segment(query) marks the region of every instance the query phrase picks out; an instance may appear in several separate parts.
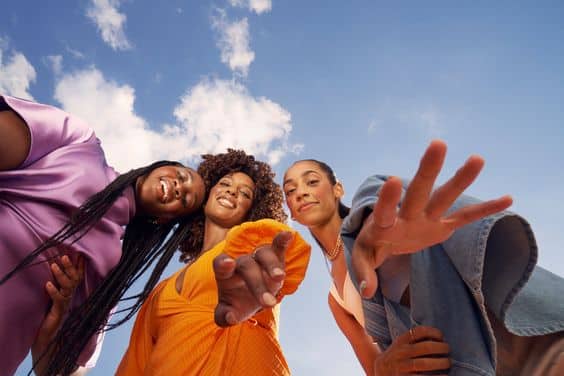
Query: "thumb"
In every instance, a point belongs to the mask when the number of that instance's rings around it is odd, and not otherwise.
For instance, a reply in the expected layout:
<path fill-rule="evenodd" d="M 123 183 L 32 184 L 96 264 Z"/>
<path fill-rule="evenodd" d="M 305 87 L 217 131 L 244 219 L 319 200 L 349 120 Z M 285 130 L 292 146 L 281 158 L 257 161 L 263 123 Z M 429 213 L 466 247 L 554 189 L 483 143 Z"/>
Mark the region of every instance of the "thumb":
<path fill-rule="evenodd" d="M 279 260 L 284 264 L 285 258 L 285 253 L 288 247 L 294 239 L 294 233 L 287 231 L 280 231 L 274 238 L 272 242 L 272 247 Z"/>
<path fill-rule="evenodd" d="M 378 286 L 378 282 L 371 257 L 371 250 L 365 247 L 357 241 L 353 247 L 351 259 L 352 262 L 353 274 L 356 278 L 358 285 L 360 295 L 364 298 L 371 298 L 375 293 Z"/>

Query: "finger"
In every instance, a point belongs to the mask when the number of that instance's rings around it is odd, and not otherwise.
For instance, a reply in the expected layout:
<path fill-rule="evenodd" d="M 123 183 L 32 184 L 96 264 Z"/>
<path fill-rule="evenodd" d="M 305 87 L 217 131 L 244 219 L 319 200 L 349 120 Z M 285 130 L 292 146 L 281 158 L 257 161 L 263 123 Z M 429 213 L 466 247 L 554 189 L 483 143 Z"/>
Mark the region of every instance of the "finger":
<path fill-rule="evenodd" d="M 214 313 L 214 320 L 216 324 L 221 327 L 227 327 L 235 325 L 239 322 L 236 315 L 229 305 L 223 304 L 225 303 L 221 303 L 216 306 Z"/>
<path fill-rule="evenodd" d="M 74 288 L 75 284 L 73 282 L 62 270 L 55 262 L 51 266 L 51 270 L 54 277 L 56 281 L 59 286 L 63 291 L 61 291 L 65 296 L 69 296 Z"/>
<path fill-rule="evenodd" d="M 214 258 L 213 263 L 213 268 L 215 277 L 217 281 L 225 280 L 230 278 L 234 275 L 236 265 L 235 260 L 230 258 L 227 254 L 223 253 Z"/>
<path fill-rule="evenodd" d="M 352 256 L 352 260 L 353 274 L 356 276 L 359 288 L 360 295 L 364 298 L 370 298 L 375 294 L 378 284 L 376 273 L 374 271 L 374 264 L 372 256 L 373 250 L 366 247 L 358 243 L 358 240 L 353 247 Z"/>
<path fill-rule="evenodd" d="M 403 218 L 408 219 L 416 217 L 426 206 L 435 181 L 442 167 L 446 154 L 446 145 L 443 141 L 437 140 L 433 140 L 422 157 L 418 170 L 408 187 L 400 209 L 399 215 Z"/>
<path fill-rule="evenodd" d="M 283 269 L 284 265 L 280 260 L 273 245 L 267 245 L 257 248 L 253 253 L 253 258 L 270 277 L 275 280 L 280 281 L 284 279 L 285 273 Z"/>
<path fill-rule="evenodd" d="M 397 216 L 397 208 L 401 198 L 402 188 L 402 184 L 400 179 L 396 177 L 390 177 L 384 184 L 380 190 L 376 204 L 374 206 L 373 212 L 374 224 L 381 229 L 385 229 L 391 227 L 395 224 Z"/>
<path fill-rule="evenodd" d="M 282 264 L 283 265 L 285 261 L 285 254 L 286 250 L 293 240 L 294 238 L 294 233 L 287 231 L 280 231 L 274 238 L 272 242 L 272 248 Z"/>
<path fill-rule="evenodd" d="M 507 195 L 500 198 L 469 206 L 462 208 L 453 213 L 443 220 L 443 222 L 449 224 L 453 230 L 485 217 L 507 209 L 513 203 L 511 196 Z"/>
<path fill-rule="evenodd" d="M 238 257 L 236 263 L 236 272 L 245 282 L 250 291 L 257 301 L 264 307 L 271 307 L 275 305 L 277 301 L 273 294 L 269 292 L 266 281 L 264 280 L 262 270 L 258 263 L 249 255 Z"/>
<path fill-rule="evenodd" d="M 441 217 L 455 201 L 473 182 L 476 179 L 483 167 L 485 162 L 480 156 L 471 156 L 452 178 L 434 192 L 427 206 L 426 211 L 428 216 L 433 219 L 437 219 Z"/>
<path fill-rule="evenodd" d="M 444 356 L 449 354 L 450 348 L 448 344 L 444 342 L 440 342 L 428 340 L 424 341 L 418 342 L 410 346 L 409 351 L 410 357 L 414 358 L 421 357 L 442 355 Z"/>
<path fill-rule="evenodd" d="M 401 362 L 399 368 L 398 366 L 400 372 L 412 373 L 425 372 L 437 371 L 446 370 L 450 368 L 451 363 L 449 358 L 442 357 L 438 358 L 431 358 L 423 357 L 425 358 L 406 359 Z"/>
<path fill-rule="evenodd" d="M 69 297 L 65 297 L 55 285 L 51 282 L 46 282 L 45 288 L 48 294 L 52 301 L 52 305 L 50 311 L 50 312 L 58 315 L 62 315 L 66 310 L 70 301 Z"/>
<path fill-rule="evenodd" d="M 70 280 L 71 280 L 75 288 L 77 284 L 78 286 L 79 278 L 79 273 L 78 269 L 74 266 L 70 259 L 67 255 L 65 255 L 61 257 L 61 259 L 62 271 L 67 275 Z"/>
<path fill-rule="evenodd" d="M 427 326 L 415 326 L 409 330 L 398 337 L 394 342 L 398 344 L 411 344 L 426 340 L 436 341 L 441 342 L 443 341 L 443 336 L 442 332 L 438 329 L 433 327 Z"/>

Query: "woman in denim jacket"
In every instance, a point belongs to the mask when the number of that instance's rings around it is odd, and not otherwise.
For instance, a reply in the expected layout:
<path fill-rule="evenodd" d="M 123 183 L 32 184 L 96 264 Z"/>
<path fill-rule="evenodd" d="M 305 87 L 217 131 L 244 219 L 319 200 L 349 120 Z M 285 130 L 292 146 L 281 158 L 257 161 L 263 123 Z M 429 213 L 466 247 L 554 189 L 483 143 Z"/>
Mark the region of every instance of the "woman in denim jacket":
<path fill-rule="evenodd" d="M 563 343 L 562 330 L 564 311 L 561 296 L 564 291 L 562 279 L 534 265 L 536 261 L 536 249 L 530 229 L 524 220 L 514 214 L 502 211 L 512 203 L 508 196 L 482 203 L 461 195 L 477 176 L 483 165 L 481 157 L 471 157 L 452 179 L 431 194 L 434 182 L 441 168 L 446 152 L 446 144 L 434 141 L 422 159 L 419 170 L 409 185 L 399 179 L 379 176 L 371 177 L 363 184 L 354 198 L 351 212 L 343 220 L 339 214 L 341 191 L 336 188 L 332 201 L 327 199 L 312 185 L 322 183 L 305 181 L 305 187 L 285 185 L 289 208 L 297 221 L 307 225 L 326 254 L 334 253 L 338 231 L 333 222 L 342 222 L 342 236 L 347 264 L 353 282 L 362 281 L 357 286 L 363 296 L 363 314 L 350 314 L 351 321 L 362 325 L 379 346 L 374 346 L 363 331 L 346 329 L 335 316 L 337 322 L 351 343 L 367 374 L 389 375 L 412 374 L 450 370 L 450 375 L 471 375 L 558 374 L 556 362 Z M 258 296 L 265 288 L 260 275 L 238 271 L 254 288 L 242 288 L 239 295 L 252 294 Z M 238 297 L 232 294 L 224 300 L 222 310 Z M 407 188 L 398 213 L 403 188 Z M 332 230 L 333 242 L 326 240 Z M 338 188 L 340 183 L 331 182 L 332 186 Z M 317 214 L 320 223 L 313 223 Z M 332 229 L 323 234 L 323 227 Z M 496 252 L 485 252 L 494 247 Z"/>

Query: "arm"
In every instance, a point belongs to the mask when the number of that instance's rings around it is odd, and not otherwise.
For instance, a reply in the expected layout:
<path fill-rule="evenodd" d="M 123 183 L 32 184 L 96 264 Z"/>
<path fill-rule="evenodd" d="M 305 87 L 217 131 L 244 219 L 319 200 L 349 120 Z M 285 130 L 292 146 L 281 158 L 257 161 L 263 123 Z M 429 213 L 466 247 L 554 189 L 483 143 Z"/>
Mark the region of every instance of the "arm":
<path fill-rule="evenodd" d="M 60 261 L 61 266 L 56 263 L 51 264 L 51 269 L 57 286 L 50 281 L 46 283 L 45 289 L 52 300 L 52 305 L 43 322 L 40 328 L 35 341 L 31 348 L 34 373 L 39 376 L 44 375 L 46 372 L 52 355 L 54 350 L 53 345 L 53 341 L 62 323 L 63 318 L 69 308 L 75 289 L 82 281 L 84 274 L 84 259 L 80 258 L 78 262 L 78 268 L 73 265 L 68 256 L 63 256 Z M 76 371 L 70 376 L 80 376 L 87 374 L 87 368 L 83 367 L 78 367 Z"/>
<path fill-rule="evenodd" d="M 13 111 L 0 111 L 0 171 L 13 169 L 21 165 L 28 155 L 31 143 L 31 138 L 29 129 L 23 120 Z"/>
<path fill-rule="evenodd" d="M 344 310 L 337 302 L 331 294 L 328 295 L 328 303 L 337 325 L 348 340 L 364 370 L 367 375 L 374 375 L 374 361 L 376 357 L 380 352 L 377 344 L 373 343 L 372 338 L 365 332 L 363 328 L 354 317 Z"/>

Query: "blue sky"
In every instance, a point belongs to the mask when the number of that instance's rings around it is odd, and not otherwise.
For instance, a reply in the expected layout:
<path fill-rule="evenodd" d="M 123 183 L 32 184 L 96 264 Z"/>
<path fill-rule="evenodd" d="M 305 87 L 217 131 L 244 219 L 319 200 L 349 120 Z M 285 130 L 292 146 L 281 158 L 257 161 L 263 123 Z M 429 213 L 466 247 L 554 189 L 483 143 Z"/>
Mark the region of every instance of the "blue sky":
<path fill-rule="evenodd" d="M 102 141 L 110 163 L 122 171 L 156 159 L 169 158 L 196 164 L 199 153 L 224 151 L 228 147 L 240 147 L 273 164 L 279 176 L 294 159 L 313 157 L 329 162 L 344 183 L 347 203 L 365 176 L 375 173 L 411 176 L 426 145 L 432 138 L 443 138 L 450 147 L 441 181 L 445 180 L 473 152 L 486 157 L 486 168 L 468 193 L 485 199 L 508 193 L 514 195 L 514 208 L 531 222 L 540 247 L 540 264 L 564 276 L 562 187 L 564 183 L 564 21 L 564 7 L 561 2 L 464 2 L 437 2 L 390 4 L 373 1 L 309 1 L 241 0 L 195 1 L 85 0 L 62 2 L 19 0 L 0 11 L 0 91 L 60 106 L 88 120 Z M 319 249 L 314 249 L 309 272 L 300 290 L 285 301 L 282 308 L 281 341 L 293 374 L 361 374 L 353 354 L 331 318 L 326 302 L 330 279 Z M 101 357 L 92 375 L 112 374 L 127 344 L 130 326 L 108 333 Z M 30 369 L 27 362 L 17 374 Z M 174 263 L 168 273 L 181 266 Z"/>

